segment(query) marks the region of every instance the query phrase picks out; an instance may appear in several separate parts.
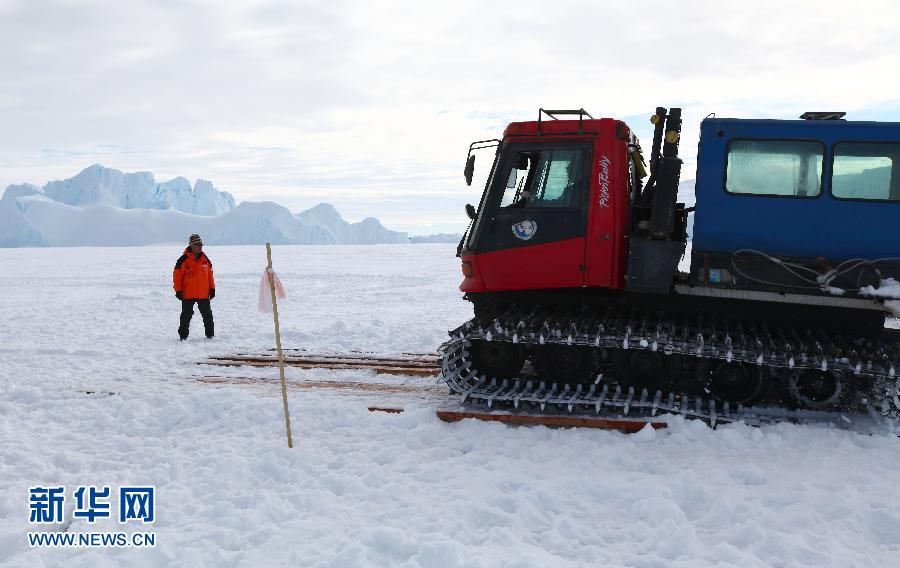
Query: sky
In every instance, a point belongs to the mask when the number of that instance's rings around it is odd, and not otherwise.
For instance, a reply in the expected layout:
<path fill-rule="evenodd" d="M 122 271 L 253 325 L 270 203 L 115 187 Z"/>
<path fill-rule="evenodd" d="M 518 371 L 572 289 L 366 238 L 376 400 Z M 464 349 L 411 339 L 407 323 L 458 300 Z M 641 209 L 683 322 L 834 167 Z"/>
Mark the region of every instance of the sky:
<path fill-rule="evenodd" d="M 900 38 L 900 2 L 682 1 L 587 2 L 354 1 L 89 1 L 0 0 L 0 129 L 0 186 L 64 179 L 95 163 L 126 171 L 152 171 L 159 182 L 178 176 L 207 179 L 239 200 L 273 200 L 297 212 L 321 202 L 331 202 L 350 221 L 374 215 L 390 228 L 417 234 L 463 231 L 466 225 L 464 204 L 478 202 L 492 155 L 478 156 L 474 186 L 466 187 L 462 173 L 469 142 L 499 136 L 508 121 L 536 119 L 538 108 L 586 108 L 593 116 L 625 119 L 650 147 L 649 117 L 656 106 L 684 108 L 683 179 L 694 178 L 699 121 L 707 115 L 749 118 L 795 118 L 806 110 L 844 110 L 850 119 L 900 121 Z"/>

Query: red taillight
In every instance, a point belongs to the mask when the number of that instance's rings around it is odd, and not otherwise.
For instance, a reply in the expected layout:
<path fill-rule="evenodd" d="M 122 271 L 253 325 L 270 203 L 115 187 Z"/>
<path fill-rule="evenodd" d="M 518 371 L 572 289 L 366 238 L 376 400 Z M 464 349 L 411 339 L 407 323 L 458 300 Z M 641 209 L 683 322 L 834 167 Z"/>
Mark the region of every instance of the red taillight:
<path fill-rule="evenodd" d="M 462 261 L 461 269 L 464 277 L 468 278 L 474 276 L 474 270 L 471 261 Z"/>

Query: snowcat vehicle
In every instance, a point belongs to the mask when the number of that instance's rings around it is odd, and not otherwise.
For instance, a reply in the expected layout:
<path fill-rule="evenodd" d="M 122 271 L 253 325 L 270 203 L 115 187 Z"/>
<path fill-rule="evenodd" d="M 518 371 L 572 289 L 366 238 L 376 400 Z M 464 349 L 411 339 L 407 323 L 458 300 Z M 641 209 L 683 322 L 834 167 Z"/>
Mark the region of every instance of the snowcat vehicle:
<path fill-rule="evenodd" d="M 460 289 L 474 307 L 474 318 L 450 332 L 451 339 L 441 346 L 442 376 L 467 404 L 502 405 L 507 408 L 638 414 L 674 413 L 710 421 L 761 421 L 812 415 L 896 415 L 899 406 L 896 370 L 900 365 L 900 332 L 885 325 L 900 303 L 885 297 L 900 278 L 900 123 L 844 121 L 842 113 L 806 113 L 798 120 L 706 118 L 700 128 L 694 207 L 679 202 L 681 109 L 657 108 L 650 121 L 655 127 L 648 163 L 632 130 L 622 120 L 593 118 L 586 110 L 539 110 L 537 121 L 510 123 L 500 139 L 473 142 L 465 166 L 466 183 L 472 184 L 476 149 L 497 148 L 480 205 L 465 207 L 471 222 L 458 248 L 464 277 Z M 689 272 L 678 271 L 688 243 L 692 243 Z"/>

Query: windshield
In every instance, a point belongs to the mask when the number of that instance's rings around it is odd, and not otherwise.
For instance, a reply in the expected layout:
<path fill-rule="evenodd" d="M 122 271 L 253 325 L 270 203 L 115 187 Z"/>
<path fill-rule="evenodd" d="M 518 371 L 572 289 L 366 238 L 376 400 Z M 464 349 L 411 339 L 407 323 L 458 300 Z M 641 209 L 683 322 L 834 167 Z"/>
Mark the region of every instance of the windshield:
<path fill-rule="evenodd" d="M 501 147 L 478 211 L 477 220 L 468 237 L 467 245 L 474 250 L 484 231 L 490 231 L 498 215 L 509 215 L 521 210 L 528 211 L 562 212 L 576 210 L 586 219 L 587 199 L 589 188 L 591 143 L 543 142 L 541 143 L 510 143 Z"/>
<path fill-rule="evenodd" d="M 551 208 L 577 207 L 579 203 L 578 196 L 583 185 L 581 182 L 584 175 L 584 165 L 585 149 L 562 149 L 524 150 L 514 154 L 510 162 L 509 172 L 505 175 L 507 180 L 500 202 L 500 207 Z"/>

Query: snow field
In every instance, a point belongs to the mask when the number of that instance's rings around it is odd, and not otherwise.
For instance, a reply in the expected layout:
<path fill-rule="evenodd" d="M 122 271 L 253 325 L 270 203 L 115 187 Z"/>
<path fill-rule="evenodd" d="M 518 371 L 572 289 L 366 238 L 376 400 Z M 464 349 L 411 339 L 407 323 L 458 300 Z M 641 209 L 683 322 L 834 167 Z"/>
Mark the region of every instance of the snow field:
<path fill-rule="evenodd" d="M 265 258 L 265 247 L 208 247 L 217 278 L 216 340 L 205 341 L 198 313 L 188 343 L 177 342 L 178 303 L 171 290 L 171 272 L 179 247 L 140 248 L 0 250 L 0 382 L 0 564 L 12 566 L 686 566 L 900 566 L 900 440 L 889 436 L 866 436 L 824 427 L 730 425 L 713 431 L 701 423 L 674 421 L 668 431 L 645 430 L 634 435 L 582 429 L 512 428 L 496 423 L 441 423 L 424 401 L 397 415 L 370 413 L 364 407 L 372 397 L 327 390 L 289 391 L 296 448 L 286 449 L 277 370 L 208 368 L 194 364 L 211 354 L 272 346 L 272 321 L 255 309 Z M 314 350 L 432 351 L 471 312 L 456 289 L 460 276 L 453 245 L 384 246 L 274 247 L 274 265 L 290 296 L 281 313 L 284 346 Z M 117 523 L 71 521 L 71 490 L 78 485 L 120 485 L 128 483 L 157 485 L 157 547 L 149 550 L 29 549 L 25 536 L 28 526 L 27 488 L 41 483 L 67 486 L 67 531 L 118 530 Z M 397 380 L 366 372 L 287 369 L 290 379 Z M 272 377 L 270 385 L 208 385 L 191 378 L 198 374 Z"/>

